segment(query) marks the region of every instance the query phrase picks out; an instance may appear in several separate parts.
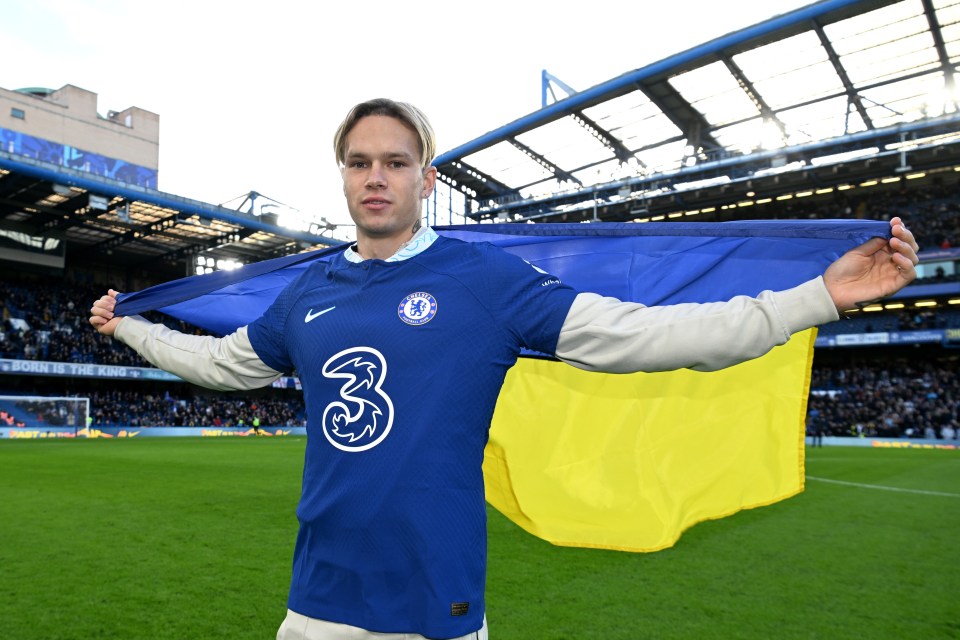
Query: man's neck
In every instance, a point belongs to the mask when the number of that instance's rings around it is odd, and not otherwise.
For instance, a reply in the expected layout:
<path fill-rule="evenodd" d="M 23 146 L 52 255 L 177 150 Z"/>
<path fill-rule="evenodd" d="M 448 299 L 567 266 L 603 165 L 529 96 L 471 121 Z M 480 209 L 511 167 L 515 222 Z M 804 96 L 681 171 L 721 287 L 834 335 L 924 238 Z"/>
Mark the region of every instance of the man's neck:
<path fill-rule="evenodd" d="M 375 259 L 386 260 L 392 256 L 405 244 L 410 241 L 414 234 L 412 232 L 401 239 L 395 237 L 383 238 L 357 237 L 356 250 L 364 260 L 369 259 Z"/>
<path fill-rule="evenodd" d="M 437 233 L 431 228 L 426 226 L 420 228 L 406 241 L 395 247 L 392 251 L 387 247 L 388 255 L 377 254 L 369 257 L 365 251 L 370 247 L 366 243 L 370 238 L 359 238 L 357 243 L 348 249 L 347 258 L 352 262 L 359 262 L 371 258 L 383 260 L 388 262 L 405 260 L 418 254 L 433 244 L 437 237 Z M 389 246 L 393 247 L 396 243 L 395 239 Z M 386 244 L 385 242 L 378 248 L 383 249 Z"/>

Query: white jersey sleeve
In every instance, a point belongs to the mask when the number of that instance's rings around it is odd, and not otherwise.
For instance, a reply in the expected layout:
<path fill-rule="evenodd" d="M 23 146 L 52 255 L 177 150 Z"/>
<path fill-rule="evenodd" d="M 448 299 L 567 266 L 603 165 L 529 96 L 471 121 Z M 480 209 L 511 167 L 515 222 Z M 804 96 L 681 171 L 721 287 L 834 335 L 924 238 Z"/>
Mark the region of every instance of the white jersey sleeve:
<path fill-rule="evenodd" d="M 161 324 L 154 324 L 138 316 L 127 316 L 119 323 L 114 336 L 132 348 L 154 365 L 197 385 L 218 390 L 239 390 L 263 387 L 277 379 L 283 374 L 265 364 L 256 353 L 247 336 L 247 327 L 242 327 L 232 334 L 222 338 L 190 335 L 173 330 Z"/>
<path fill-rule="evenodd" d="M 787 342 L 793 333 L 838 319 L 838 313 L 820 277 L 788 290 L 777 292 L 765 291 L 755 298 L 741 295 L 725 302 L 682 304 L 650 307 L 584 292 L 577 296 L 562 327 L 555 354 L 561 360 L 584 370 L 617 373 L 665 371 L 686 368 L 701 371 L 713 371 L 761 356 L 774 347 Z"/>

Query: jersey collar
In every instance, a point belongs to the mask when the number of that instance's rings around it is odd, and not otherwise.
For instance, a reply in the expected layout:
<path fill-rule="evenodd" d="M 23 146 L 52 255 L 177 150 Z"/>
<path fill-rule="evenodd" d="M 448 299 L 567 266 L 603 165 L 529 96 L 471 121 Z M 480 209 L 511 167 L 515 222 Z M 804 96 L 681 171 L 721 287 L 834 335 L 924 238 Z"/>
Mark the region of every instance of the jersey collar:
<path fill-rule="evenodd" d="M 385 260 L 387 262 L 397 262 L 409 259 L 421 253 L 434 243 L 439 237 L 437 233 L 429 226 L 425 226 L 420 229 L 412 238 L 400 246 L 396 253 Z M 344 253 L 346 260 L 353 263 L 359 263 L 364 261 L 356 249 L 356 244 L 352 244 Z"/>

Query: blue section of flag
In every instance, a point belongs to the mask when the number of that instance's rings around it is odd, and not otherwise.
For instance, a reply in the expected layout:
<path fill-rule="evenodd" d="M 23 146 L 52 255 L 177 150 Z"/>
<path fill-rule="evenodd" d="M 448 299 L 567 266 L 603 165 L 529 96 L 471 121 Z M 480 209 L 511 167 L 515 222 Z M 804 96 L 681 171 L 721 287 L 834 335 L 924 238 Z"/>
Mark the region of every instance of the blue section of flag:
<path fill-rule="evenodd" d="M 588 291 L 650 305 L 727 300 L 736 295 L 755 295 L 764 290 L 783 290 L 818 276 L 839 256 L 875 236 L 890 237 L 888 222 L 838 220 L 776 221 L 713 223 L 634 223 L 461 225 L 435 228 L 438 234 L 471 242 L 489 242 L 517 255 L 581 291 Z M 156 310 L 222 335 L 254 321 L 273 301 L 280 292 L 316 260 L 325 260 L 342 250 L 342 246 L 250 264 L 236 271 L 225 271 L 180 279 L 119 297 L 117 314 L 130 315 Z"/>

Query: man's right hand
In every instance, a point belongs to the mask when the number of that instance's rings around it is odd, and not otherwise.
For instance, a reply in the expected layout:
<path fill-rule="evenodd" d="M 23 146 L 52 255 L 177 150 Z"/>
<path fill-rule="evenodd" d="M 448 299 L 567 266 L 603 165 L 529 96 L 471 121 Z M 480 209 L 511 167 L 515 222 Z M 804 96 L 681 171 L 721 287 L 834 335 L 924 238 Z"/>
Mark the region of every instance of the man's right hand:
<path fill-rule="evenodd" d="M 117 291 L 110 289 L 108 293 L 93 303 L 89 320 L 91 324 L 100 334 L 108 336 L 113 336 L 117 326 L 122 318 L 122 316 L 115 316 L 114 313 L 116 302 Z"/>

